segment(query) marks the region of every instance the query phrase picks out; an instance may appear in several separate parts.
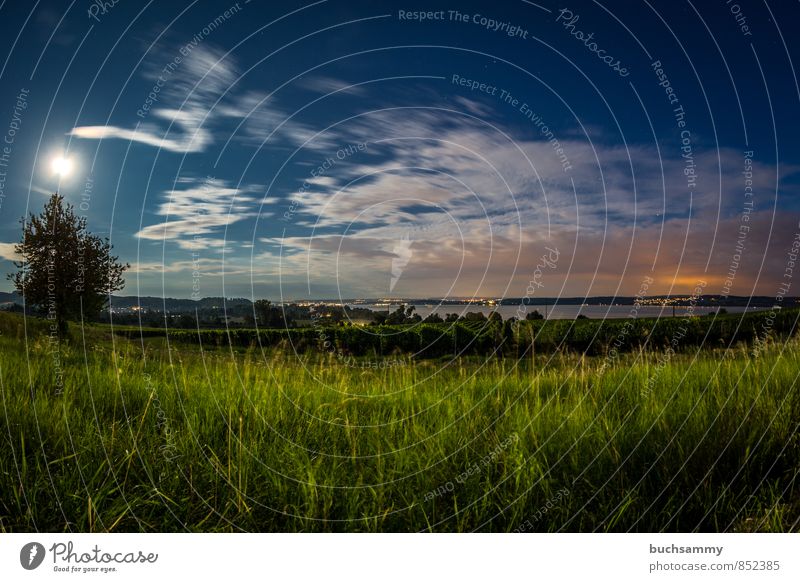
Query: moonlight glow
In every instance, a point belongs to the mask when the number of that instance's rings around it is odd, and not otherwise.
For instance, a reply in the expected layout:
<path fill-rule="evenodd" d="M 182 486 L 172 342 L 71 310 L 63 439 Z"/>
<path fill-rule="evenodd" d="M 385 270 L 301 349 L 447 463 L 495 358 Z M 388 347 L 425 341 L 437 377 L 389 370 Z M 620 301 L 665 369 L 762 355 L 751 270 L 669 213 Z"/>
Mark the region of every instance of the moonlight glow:
<path fill-rule="evenodd" d="M 53 159 L 51 163 L 51 168 L 54 173 L 62 177 L 68 176 L 71 172 L 73 168 L 73 164 L 71 160 L 64 157 L 60 156 Z"/>

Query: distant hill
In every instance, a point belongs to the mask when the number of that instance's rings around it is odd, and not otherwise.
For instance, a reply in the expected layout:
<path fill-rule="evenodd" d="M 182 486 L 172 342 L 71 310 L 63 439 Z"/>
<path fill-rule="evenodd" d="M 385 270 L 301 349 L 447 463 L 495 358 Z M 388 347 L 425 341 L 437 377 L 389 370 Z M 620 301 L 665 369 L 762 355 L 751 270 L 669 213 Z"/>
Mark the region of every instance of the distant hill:
<path fill-rule="evenodd" d="M 22 303 L 22 297 L 18 293 L 14 292 L 0 292 L 0 308 L 5 304 L 15 303 L 21 305 Z"/>
<path fill-rule="evenodd" d="M 147 296 L 112 296 L 110 305 L 113 309 L 126 310 L 138 306 L 145 310 L 175 313 L 193 313 L 197 310 L 248 308 L 252 306 L 252 300 L 245 298 L 206 297 L 198 300 Z M 505 298 L 498 300 L 498 305 L 519 305 L 524 302 L 529 305 L 584 305 L 632 305 L 635 301 L 635 297 L 617 296 L 596 296 L 594 297 L 569 297 Z M 748 297 L 740 296 L 702 295 L 694 302 L 698 306 L 737 306 L 770 307 L 776 304 L 775 297 L 759 296 Z M 433 303 L 445 305 L 473 305 L 467 300 L 431 298 L 423 299 L 396 299 L 397 304 L 422 305 Z M 0 309 L 7 308 L 12 304 L 22 305 L 22 298 L 17 292 L 0 292 Z M 691 303 L 691 297 L 684 295 L 675 295 L 671 297 L 675 305 L 685 305 Z M 796 297 L 785 297 L 782 302 L 783 307 L 800 306 L 800 300 Z M 382 300 L 372 299 L 343 299 L 344 304 L 374 303 Z M 651 296 L 646 302 L 660 301 L 668 296 Z M 317 299 L 326 303 L 339 303 L 337 299 Z"/>
<path fill-rule="evenodd" d="M 215 308 L 222 309 L 226 307 L 252 306 L 252 302 L 245 298 L 233 298 L 209 297 L 197 300 L 186 299 L 166 298 L 150 296 L 139 297 L 135 296 L 111 296 L 110 307 L 118 309 L 127 309 L 138 306 L 144 309 L 160 311 L 181 312 L 192 312 L 196 309 L 211 309 Z M 14 303 L 19 305 L 23 304 L 22 296 L 15 292 L 0 292 L 0 307 Z"/>
<path fill-rule="evenodd" d="M 203 298 L 198 300 L 167 298 L 148 296 L 139 297 L 135 296 L 112 296 L 110 303 L 110 308 L 123 309 L 139 306 L 143 309 L 176 312 L 192 312 L 196 309 L 211 309 L 216 308 L 221 309 L 242 306 L 249 306 L 253 304 L 248 298 L 234 298 L 212 297 Z"/>

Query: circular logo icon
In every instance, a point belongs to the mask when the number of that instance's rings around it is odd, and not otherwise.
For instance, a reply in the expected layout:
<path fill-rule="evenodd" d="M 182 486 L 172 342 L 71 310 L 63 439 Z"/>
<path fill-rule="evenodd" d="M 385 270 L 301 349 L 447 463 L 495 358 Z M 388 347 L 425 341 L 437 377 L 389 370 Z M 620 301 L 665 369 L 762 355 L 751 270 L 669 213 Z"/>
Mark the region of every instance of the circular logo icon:
<path fill-rule="evenodd" d="M 23 568 L 27 570 L 33 570 L 40 566 L 45 557 L 45 549 L 42 544 L 35 542 L 30 542 L 23 546 L 20 552 L 20 562 Z"/>

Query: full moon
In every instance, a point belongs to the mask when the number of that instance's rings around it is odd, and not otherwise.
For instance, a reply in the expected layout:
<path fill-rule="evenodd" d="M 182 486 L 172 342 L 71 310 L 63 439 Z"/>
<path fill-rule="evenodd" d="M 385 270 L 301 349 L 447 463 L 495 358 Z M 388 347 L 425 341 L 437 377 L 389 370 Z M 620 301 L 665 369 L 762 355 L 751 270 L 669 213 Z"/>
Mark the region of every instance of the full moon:
<path fill-rule="evenodd" d="M 71 172 L 73 165 L 72 161 L 70 159 L 60 156 L 53 159 L 51 163 L 51 167 L 53 172 L 63 177 L 67 176 Z"/>

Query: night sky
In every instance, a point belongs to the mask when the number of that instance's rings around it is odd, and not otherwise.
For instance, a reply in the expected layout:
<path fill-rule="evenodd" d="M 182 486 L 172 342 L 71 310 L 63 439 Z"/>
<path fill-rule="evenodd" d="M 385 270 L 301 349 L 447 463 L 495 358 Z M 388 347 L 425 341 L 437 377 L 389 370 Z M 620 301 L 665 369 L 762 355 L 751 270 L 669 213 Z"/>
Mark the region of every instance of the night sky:
<path fill-rule="evenodd" d="M 0 107 L 0 272 L 11 272 L 21 216 L 38 211 L 56 189 L 87 218 L 91 231 L 109 237 L 121 259 L 131 264 L 123 294 L 178 297 L 237 296 L 290 300 L 309 298 L 635 295 L 650 277 L 649 294 L 690 293 L 702 281 L 706 293 L 771 295 L 800 293 L 800 282 L 792 279 L 800 226 L 800 141 L 797 136 L 800 95 L 797 78 L 799 2 L 756 1 L 480 2 L 175 2 L 1 2 L 2 51 Z M 0 291 L 13 289 L 4 276 Z"/>

